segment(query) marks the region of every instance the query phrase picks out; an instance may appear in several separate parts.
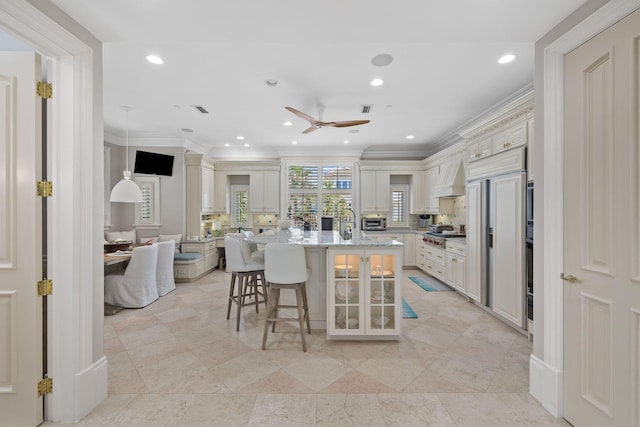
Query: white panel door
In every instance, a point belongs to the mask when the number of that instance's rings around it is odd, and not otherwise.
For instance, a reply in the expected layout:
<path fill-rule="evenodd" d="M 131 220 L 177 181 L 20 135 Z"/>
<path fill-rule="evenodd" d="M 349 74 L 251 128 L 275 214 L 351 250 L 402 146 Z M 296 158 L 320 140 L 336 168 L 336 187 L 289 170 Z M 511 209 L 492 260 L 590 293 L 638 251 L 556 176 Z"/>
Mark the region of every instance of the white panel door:
<path fill-rule="evenodd" d="M 640 220 L 639 122 L 640 80 L 640 12 L 636 12 L 568 54 L 565 58 L 564 96 L 565 112 L 564 137 L 564 255 L 564 386 L 565 418 L 576 426 L 640 426 L 640 257 L 639 246 Z"/>
<path fill-rule="evenodd" d="M 524 186 L 525 180 L 524 173 L 517 173 L 494 178 L 491 182 L 493 222 L 493 255 L 491 304 L 494 312 L 520 327 L 524 327 L 524 296 L 525 282 L 524 235 L 525 231 L 524 218 Z"/>
<path fill-rule="evenodd" d="M 43 400 L 38 397 L 37 384 L 43 374 L 43 351 L 42 298 L 37 296 L 37 281 L 42 278 L 42 223 L 41 200 L 36 195 L 36 182 L 41 178 L 41 100 L 36 95 L 36 82 L 41 76 L 40 57 L 32 52 L 0 53 L 0 119 L 2 123 L 0 135 L 0 424 L 10 426 L 36 426 L 43 420 Z"/>

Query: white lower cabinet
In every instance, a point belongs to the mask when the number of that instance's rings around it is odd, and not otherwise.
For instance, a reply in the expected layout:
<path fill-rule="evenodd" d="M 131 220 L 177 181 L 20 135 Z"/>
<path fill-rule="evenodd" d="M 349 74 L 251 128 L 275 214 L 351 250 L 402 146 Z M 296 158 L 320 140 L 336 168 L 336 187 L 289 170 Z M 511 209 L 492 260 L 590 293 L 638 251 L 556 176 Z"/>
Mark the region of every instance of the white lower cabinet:
<path fill-rule="evenodd" d="M 329 339 L 382 339 L 399 338 L 401 330 L 402 306 L 401 281 L 402 259 L 402 249 L 378 248 L 365 249 L 351 248 L 329 248 L 327 259 L 327 280 L 328 292 L 327 335 Z"/>
<path fill-rule="evenodd" d="M 423 271 L 426 271 L 427 267 L 426 268 L 427 257 L 426 259 L 427 244 L 423 240 L 423 239 L 418 237 L 416 240 L 416 266 Z"/>
<path fill-rule="evenodd" d="M 446 270 L 446 283 L 462 294 L 467 295 L 466 248 L 466 243 L 457 241 L 454 239 L 446 240 L 446 247 L 445 252 L 446 260 L 445 264 Z"/>
<path fill-rule="evenodd" d="M 425 265 L 426 269 L 424 269 L 425 272 L 443 282 L 447 281 L 446 280 L 445 265 L 445 253 L 444 249 L 439 248 L 429 245 L 425 245 L 424 249 L 425 253 Z"/>
<path fill-rule="evenodd" d="M 403 266 L 412 267 L 416 266 L 416 240 L 419 236 L 414 233 L 404 233 L 404 257 Z"/>
<path fill-rule="evenodd" d="M 210 241 L 186 242 L 181 243 L 181 252 L 186 253 L 199 253 L 203 254 L 204 263 L 202 265 L 202 271 L 197 273 L 198 275 L 207 273 L 215 268 L 218 264 L 218 260 L 219 256 L 215 239 Z"/>

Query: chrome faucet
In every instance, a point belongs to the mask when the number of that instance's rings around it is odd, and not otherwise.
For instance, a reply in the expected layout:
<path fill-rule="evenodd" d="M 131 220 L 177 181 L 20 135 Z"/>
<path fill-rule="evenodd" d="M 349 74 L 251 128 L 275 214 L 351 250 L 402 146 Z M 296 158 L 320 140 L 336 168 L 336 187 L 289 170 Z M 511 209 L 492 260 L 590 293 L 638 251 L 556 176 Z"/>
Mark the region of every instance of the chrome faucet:
<path fill-rule="evenodd" d="M 346 240 L 351 240 L 351 239 L 356 228 L 356 215 L 354 210 L 350 208 L 345 208 L 340 212 L 339 221 L 339 228 L 342 238 Z M 348 233 L 347 230 L 343 230 L 343 219 L 350 216 L 354 219 L 351 221 L 346 221 L 344 223 L 353 224 L 353 230 L 351 230 L 351 233 Z M 350 212 L 348 216 L 342 215 L 346 212 Z"/>

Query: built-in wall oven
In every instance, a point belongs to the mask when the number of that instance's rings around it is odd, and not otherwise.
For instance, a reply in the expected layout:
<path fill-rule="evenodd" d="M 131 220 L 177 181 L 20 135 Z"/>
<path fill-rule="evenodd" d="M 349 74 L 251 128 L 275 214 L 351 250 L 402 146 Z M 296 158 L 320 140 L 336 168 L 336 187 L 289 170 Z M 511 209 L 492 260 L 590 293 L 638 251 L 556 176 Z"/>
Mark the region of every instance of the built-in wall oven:
<path fill-rule="evenodd" d="M 526 204 L 527 220 L 525 241 L 526 243 L 526 259 L 527 281 L 527 318 L 533 322 L 533 294 L 534 290 L 533 283 L 533 232 L 534 228 L 533 213 L 533 181 L 527 184 L 527 197 Z"/>

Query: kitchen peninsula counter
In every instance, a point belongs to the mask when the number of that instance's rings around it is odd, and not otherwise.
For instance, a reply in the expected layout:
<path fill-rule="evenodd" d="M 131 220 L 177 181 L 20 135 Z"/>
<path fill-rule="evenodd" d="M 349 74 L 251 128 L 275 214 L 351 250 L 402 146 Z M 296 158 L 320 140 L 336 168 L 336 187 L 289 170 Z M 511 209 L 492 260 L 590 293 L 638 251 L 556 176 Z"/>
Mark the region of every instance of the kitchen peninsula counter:
<path fill-rule="evenodd" d="M 357 236 L 349 240 L 343 239 L 337 231 L 304 231 L 297 229 L 279 231 L 275 233 L 263 233 L 249 237 L 247 241 L 260 245 L 275 243 L 299 244 L 305 248 L 307 266 L 311 271 L 307 286 L 310 319 L 312 324 L 312 329 L 327 330 L 329 339 L 396 339 L 400 337 L 401 309 L 401 294 L 403 243 L 392 239 L 368 239 Z M 294 298 L 283 294 L 287 304 L 294 303 Z M 295 318 L 297 314 L 292 311 L 290 317 Z M 285 310 L 283 316 L 290 315 Z"/>
<path fill-rule="evenodd" d="M 294 229 L 290 230 L 281 230 L 273 234 L 264 233 L 252 236 L 247 241 L 258 244 L 277 243 L 281 243 L 300 244 L 306 247 L 385 247 L 402 247 L 404 243 L 389 239 L 375 239 L 361 238 L 355 235 L 353 239 L 347 240 L 343 239 L 337 231 L 303 231 L 299 229 Z"/>

